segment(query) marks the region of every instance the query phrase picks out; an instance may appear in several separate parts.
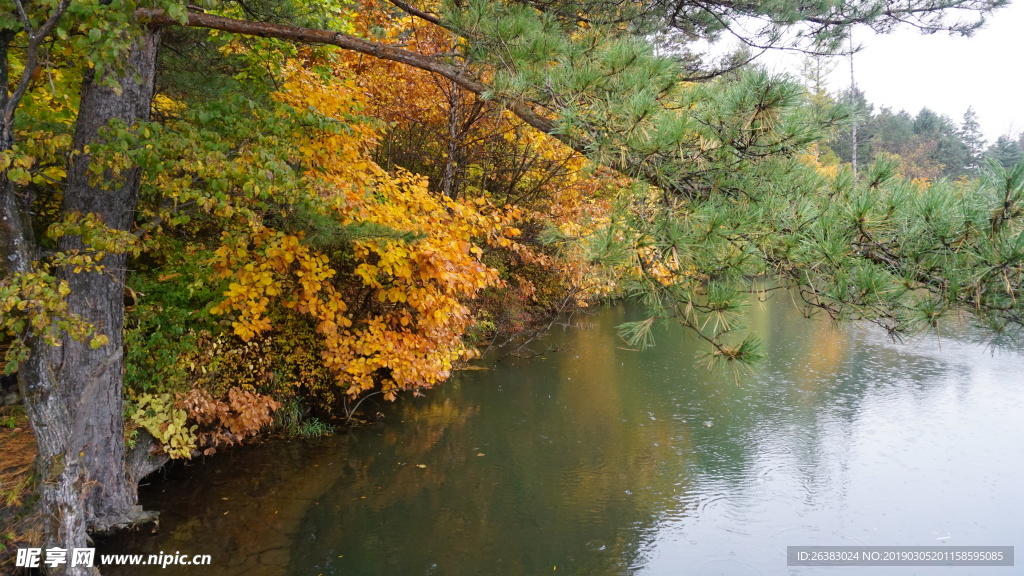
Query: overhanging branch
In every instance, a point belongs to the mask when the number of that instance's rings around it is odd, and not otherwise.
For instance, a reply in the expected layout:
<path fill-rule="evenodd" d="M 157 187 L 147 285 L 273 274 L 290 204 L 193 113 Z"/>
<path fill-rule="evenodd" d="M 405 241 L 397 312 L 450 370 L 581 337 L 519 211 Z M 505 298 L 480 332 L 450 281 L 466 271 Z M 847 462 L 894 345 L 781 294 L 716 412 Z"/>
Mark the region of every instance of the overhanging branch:
<path fill-rule="evenodd" d="M 555 121 L 533 110 L 529 104 L 509 98 L 494 95 L 491 88 L 463 69 L 430 56 L 359 38 L 340 32 L 272 23 L 240 20 L 198 12 L 188 12 L 186 25 L 190 27 L 205 28 L 246 35 L 284 40 L 306 44 L 316 44 L 331 45 L 382 59 L 401 63 L 440 75 L 451 80 L 464 89 L 481 96 L 487 94 L 494 100 L 500 103 L 532 127 L 556 138 L 578 152 L 585 154 L 586 150 L 582 143 L 558 132 Z M 161 10 L 141 9 L 136 12 L 139 17 L 153 26 L 172 25 L 182 25 L 179 21 L 169 17 Z"/>

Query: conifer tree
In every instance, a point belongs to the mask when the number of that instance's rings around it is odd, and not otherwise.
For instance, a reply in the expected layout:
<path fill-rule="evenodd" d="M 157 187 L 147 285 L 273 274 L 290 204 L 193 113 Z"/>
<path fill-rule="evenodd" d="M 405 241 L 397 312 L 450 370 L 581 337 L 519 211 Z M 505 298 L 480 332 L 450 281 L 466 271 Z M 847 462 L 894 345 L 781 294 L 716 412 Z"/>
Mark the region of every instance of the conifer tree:
<path fill-rule="evenodd" d="M 982 155 L 985 149 L 986 142 L 981 131 L 981 127 L 973 107 L 968 107 L 963 117 L 960 127 L 960 137 L 966 147 L 967 151 L 966 161 L 964 167 L 966 172 L 970 174 L 976 174 L 980 166 Z"/>
<path fill-rule="evenodd" d="M 986 149 L 984 156 L 1001 166 L 1008 169 L 1020 162 L 1024 159 L 1024 145 L 1020 142 L 1014 139 L 1009 135 L 1005 134 L 998 137 L 996 141 Z"/>

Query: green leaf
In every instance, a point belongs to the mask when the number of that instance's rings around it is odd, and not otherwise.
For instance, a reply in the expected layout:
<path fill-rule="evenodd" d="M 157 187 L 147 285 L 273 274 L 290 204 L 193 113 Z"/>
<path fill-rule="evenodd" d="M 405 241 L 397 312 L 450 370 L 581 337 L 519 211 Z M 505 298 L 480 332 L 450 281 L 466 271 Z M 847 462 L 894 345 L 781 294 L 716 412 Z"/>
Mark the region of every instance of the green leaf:
<path fill-rule="evenodd" d="M 12 168 L 7 175 L 9 180 L 19 185 L 24 186 L 28 185 L 31 181 L 31 176 L 29 172 L 22 168 Z"/>
<path fill-rule="evenodd" d="M 103 335 L 95 335 L 91 340 L 89 345 L 93 349 L 97 349 L 107 344 L 108 340 L 107 336 Z"/>

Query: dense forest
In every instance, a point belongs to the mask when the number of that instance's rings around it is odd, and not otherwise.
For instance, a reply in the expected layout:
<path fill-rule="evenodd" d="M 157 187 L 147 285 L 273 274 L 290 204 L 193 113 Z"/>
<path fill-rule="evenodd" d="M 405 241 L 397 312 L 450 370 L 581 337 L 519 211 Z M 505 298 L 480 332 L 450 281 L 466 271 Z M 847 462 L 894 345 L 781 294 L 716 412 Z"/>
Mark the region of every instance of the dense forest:
<path fill-rule="evenodd" d="M 850 104 L 849 95 L 834 96 L 835 100 L 844 100 L 857 113 L 852 117 L 857 124 L 857 155 L 861 162 L 870 163 L 883 155 L 898 156 L 900 175 L 905 178 L 933 182 L 941 179 L 978 178 L 989 161 L 993 161 L 1008 170 L 1024 159 L 1024 133 L 1000 135 L 991 145 L 984 138 L 974 108 L 968 108 L 959 123 L 945 115 L 939 115 L 925 106 L 915 116 L 903 110 L 894 113 L 890 108 L 882 107 L 876 112 L 863 93 L 857 92 L 854 102 Z M 852 132 L 845 131 L 829 141 L 828 146 L 841 162 L 852 162 Z"/>
<path fill-rule="evenodd" d="M 137 506 L 136 483 L 167 460 L 205 455 L 273 426 L 293 434 L 319 435 L 338 419 L 352 421 L 363 398 L 420 394 L 481 353 L 537 335 L 559 313 L 612 298 L 629 297 L 646 305 L 650 318 L 621 327 L 632 345 L 649 345 L 654 322 L 679 322 L 706 344 L 708 365 L 736 368 L 760 358 L 756 337 L 736 337 L 749 293 L 785 287 L 831 319 L 874 321 L 894 336 L 934 328 L 945 315 L 968 315 L 998 338 L 1014 338 L 1024 319 L 1017 292 L 1024 278 L 1024 137 L 1006 136 L 986 147 L 972 110 L 959 123 L 924 108 L 916 115 L 872 107 L 863 94 L 829 96 L 810 83 L 764 72 L 746 49 L 714 60 L 690 49 L 698 40 L 737 36 L 751 48 L 768 45 L 833 55 L 856 24 L 884 32 L 901 23 L 932 32 L 970 33 L 1003 0 L 965 0 L 832 3 L 506 1 L 407 2 L 378 0 L 207 1 L 193 6 L 166 0 L 7 0 L 0 11 L 0 146 L 1 346 L 7 375 L 15 375 L 39 452 L 33 473 L 7 499 L 8 543 L 31 541 L 66 548 L 85 547 L 88 532 L 105 532 L 151 518 Z M 851 163 L 850 123 L 858 124 L 856 173 Z M 738 20 L 760 22 L 754 33 L 738 33 Z M 87 569 L 61 565 L 53 573 L 85 574 Z"/>

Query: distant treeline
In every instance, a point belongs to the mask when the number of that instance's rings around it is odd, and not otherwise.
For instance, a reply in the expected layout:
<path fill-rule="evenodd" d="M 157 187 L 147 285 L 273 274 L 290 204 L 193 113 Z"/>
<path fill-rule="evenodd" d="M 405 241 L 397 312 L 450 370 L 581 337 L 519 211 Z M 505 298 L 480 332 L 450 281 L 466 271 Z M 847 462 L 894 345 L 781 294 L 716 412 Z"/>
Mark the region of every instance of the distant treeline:
<path fill-rule="evenodd" d="M 926 178 L 932 180 L 943 178 L 974 177 L 989 158 L 1008 168 L 1024 158 L 1024 133 L 1001 135 L 991 145 L 985 140 L 975 112 L 970 106 L 959 123 L 924 106 L 915 116 L 903 110 L 896 112 L 884 106 L 876 110 L 874 105 L 867 101 L 863 92 L 855 91 L 852 100 L 848 92 L 832 99 L 850 104 L 857 127 L 856 143 L 858 163 L 865 165 L 881 154 L 894 154 L 900 157 L 903 176 L 910 178 Z M 828 142 L 828 146 L 844 163 L 852 160 L 852 130 L 844 130 Z"/>

